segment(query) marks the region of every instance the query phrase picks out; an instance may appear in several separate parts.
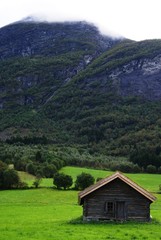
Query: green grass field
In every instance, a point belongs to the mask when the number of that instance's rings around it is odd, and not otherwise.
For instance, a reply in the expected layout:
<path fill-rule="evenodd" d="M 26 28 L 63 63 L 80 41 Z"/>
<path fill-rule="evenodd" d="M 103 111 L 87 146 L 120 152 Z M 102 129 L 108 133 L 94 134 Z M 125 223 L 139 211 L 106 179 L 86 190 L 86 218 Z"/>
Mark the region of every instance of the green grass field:
<path fill-rule="evenodd" d="M 43 179 L 41 184 L 42 188 L 25 190 L 9 190 L 0 192 L 0 240 L 66 240 L 91 240 L 95 239 L 102 240 L 108 239 L 119 240 L 147 239 L 152 240 L 152 239 L 156 240 L 161 239 L 161 194 L 156 194 L 158 187 L 161 182 L 161 175 L 141 174 L 125 174 L 143 187 L 153 192 L 157 197 L 157 201 L 151 205 L 151 214 L 154 220 L 150 223 L 84 223 L 77 221 L 72 222 L 70 221 L 78 218 L 82 215 L 82 207 L 77 205 L 77 191 L 69 190 L 66 191 L 53 189 L 52 186 L 52 179 Z M 95 178 L 109 176 L 111 172 L 70 167 L 67 167 L 61 170 L 66 174 L 70 174 L 75 179 L 76 175 L 80 174 L 82 171 L 91 173 Z M 31 175 L 28 180 L 31 185 Z M 27 174 L 23 176 L 27 181 Z"/>

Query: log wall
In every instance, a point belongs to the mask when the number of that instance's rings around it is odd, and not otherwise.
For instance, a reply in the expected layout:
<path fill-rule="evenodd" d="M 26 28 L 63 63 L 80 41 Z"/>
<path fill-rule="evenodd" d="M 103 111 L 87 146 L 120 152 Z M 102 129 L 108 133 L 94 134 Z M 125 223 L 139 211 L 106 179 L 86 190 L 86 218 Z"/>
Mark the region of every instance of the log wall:
<path fill-rule="evenodd" d="M 149 221 L 150 219 L 150 207 L 151 201 L 138 192 L 134 189 L 119 179 L 117 179 L 113 181 L 104 186 L 90 194 L 85 197 L 84 196 L 83 210 L 83 214 L 84 220 L 130 220 Z M 114 211 L 109 213 L 107 208 L 108 202 L 113 202 L 114 206 Z"/>

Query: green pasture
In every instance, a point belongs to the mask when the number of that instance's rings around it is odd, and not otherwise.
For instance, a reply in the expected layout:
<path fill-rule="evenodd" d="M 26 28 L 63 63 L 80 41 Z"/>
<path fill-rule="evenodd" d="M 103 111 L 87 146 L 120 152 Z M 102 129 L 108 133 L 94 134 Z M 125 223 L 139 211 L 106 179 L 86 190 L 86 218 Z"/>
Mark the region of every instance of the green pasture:
<path fill-rule="evenodd" d="M 20 178 L 23 182 L 27 182 L 27 183 L 30 187 L 33 183 L 35 179 L 35 176 L 32 175 L 26 172 L 20 171 L 18 171 L 19 176 Z"/>
<path fill-rule="evenodd" d="M 153 218 L 152 223 L 111 223 L 82 223 L 79 219 L 82 214 L 82 207 L 77 205 L 77 191 L 69 190 L 57 190 L 52 187 L 52 179 L 43 179 L 40 188 L 36 189 L 22 190 L 8 190 L 0 192 L 0 240 L 67 240 L 92 240 L 94 239 L 103 240 L 107 239 L 112 240 L 130 240 L 139 239 L 141 240 L 146 239 L 150 240 L 154 239 L 156 240 L 161 239 L 161 194 L 158 193 L 158 187 L 161 182 L 161 175 L 141 174 L 125 174 L 143 187 L 154 193 L 157 197 L 157 201 L 151 205 L 151 214 Z M 111 172 L 96 170 L 86 169 L 71 167 L 67 167 L 62 169 L 63 172 L 70 175 L 75 179 L 77 175 L 81 173 L 82 171 L 91 173 L 95 178 L 109 176 Z M 26 179 L 31 184 L 32 178 L 27 179 L 27 175 L 25 174 L 21 177 Z"/>

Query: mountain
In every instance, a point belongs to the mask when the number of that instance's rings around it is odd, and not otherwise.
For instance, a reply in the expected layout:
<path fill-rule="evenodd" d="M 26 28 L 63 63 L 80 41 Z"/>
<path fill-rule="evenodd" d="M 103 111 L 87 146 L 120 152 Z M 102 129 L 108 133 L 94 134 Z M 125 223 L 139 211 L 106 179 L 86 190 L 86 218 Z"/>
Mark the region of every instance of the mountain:
<path fill-rule="evenodd" d="M 120 40 L 114 40 L 111 38 L 101 35 L 96 27 L 83 22 L 73 23 L 55 23 L 51 24 L 47 23 L 21 22 L 16 24 L 12 24 L 6 27 L 0 29 L 0 53 L 1 59 L 0 63 L 1 69 L 2 92 L 5 96 L 1 98 L 1 108 L 8 108 L 7 104 L 11 102 L 7 100 L 11 97 L 13 106 L 20 105 L 25 105 L 33 103 L 35 105 L 45 103 L 59 87 L 65 84 L 80 71 L 84 69 L 90 62 L 106 50 L 110 48 Z M 30 91 L 36 88 L 39 88 L 39 92 L 35 89 L 37 93 L 31 94 Z M 9 89 L 9 95 L 7 93 Z M 25 95 L 24 92 L 28 92 Z"/>
<path fill-rule="evenodd" d="M 1 95 L 0 99 L 1 113 L 1 132 L 0 139 L 11 143 L 18 142 L 30 143 L 37 142 L 67 144 L 80 144 L 90 147 L 93 152 L 103 152 L 110 155 L 128 155 L 135 147 L 155 149 L 161 146 L 161 137 L 160 133 L 161 123 L 161 113 L 160 109 L 161 97 L 161 40 L 150 40 L 137 42 L 126 39 L 114 39 L 109 36 L 103 36 L 94 25 L 83 22 L 46 23 L 27 21 L 23 21 L 0 28 L 0 69 Z"/>
<path fill-rule="evenodd" d="M 71 52 L 84 51 L 88 53 L 98 54 L 106 50 L 112 46 L 116 42 L 111 37 L 103 36 L 99 33 L 98 29 L 94 25 L 83 22 L 76 22 L 54 23 L 45 23 L 28 21 L 24 21 L 13 24 L 11 24 L 0 29 L 0 33 L 1 47 L 0 46 L 1 60 L 16 57 L 35 57 L 44 56 L 52 57 L 63 54 Z"/>

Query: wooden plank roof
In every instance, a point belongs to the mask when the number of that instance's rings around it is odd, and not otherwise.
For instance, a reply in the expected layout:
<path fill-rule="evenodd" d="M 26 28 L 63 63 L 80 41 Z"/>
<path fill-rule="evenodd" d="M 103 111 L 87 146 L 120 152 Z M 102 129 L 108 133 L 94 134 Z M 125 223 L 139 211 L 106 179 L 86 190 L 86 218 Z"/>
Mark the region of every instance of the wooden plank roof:
<path fill-rule="evenodd" d="M 110 176 L 103 179 L 99 181 L 95 184 L 87 188 L 79 193 L 78 198 L 78 202 L 81 206 L 83 198 L 93 192 L 109 183 L 117 178 L 121 180 L 127 184 L 141 194 L 148 199 L 153 202 L 156 200 L 156 197 L 154 196 L 149 192 L 143 188 L 141 187 L 137 184 L 121 173 L 122 172 L 117 171 L 117 172 Z"/>

